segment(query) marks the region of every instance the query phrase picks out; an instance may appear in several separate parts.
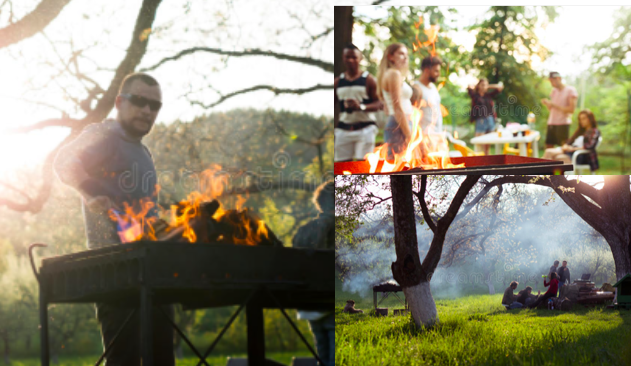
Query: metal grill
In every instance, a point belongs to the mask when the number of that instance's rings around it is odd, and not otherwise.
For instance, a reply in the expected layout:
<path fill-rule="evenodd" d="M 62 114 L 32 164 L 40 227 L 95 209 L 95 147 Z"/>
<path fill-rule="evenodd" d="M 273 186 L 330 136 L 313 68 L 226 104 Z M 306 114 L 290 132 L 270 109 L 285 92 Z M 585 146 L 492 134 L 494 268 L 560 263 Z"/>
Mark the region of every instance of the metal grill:
<path fill-rule="evenodd" d="M 275 247 L 172 243 L 168 242 L 137 242 L 44 259 L 38 277 L 40 284 L 40 313 L 42 345 L 42 365 L 48 365 L 48 341 L 47 312 L 48 304 L 106 302 L 137 307 L 141 315 L 141 354 L 144 362 L 150 364 L 152 354 L 150 336 L 151 309 L 154 305 L 180 303 L 189 309 L 237 305 L 241 305 L 224 329 L 228 327 L 241 309 L 245 306 L 248 329 L 248 356 L 250 365 L 266 365 L 264 345 L 263 308 L 280 308 L 297 332 L 297 328 L 285 313 L 284 308 L 295 308 L 310 310 L 332 311 L 334 304 L 334 252 L 330 250 L 313 250 Z M 205 359 L 221 336 L 223 331 L 204 356 L 194 349 L 200 360 Z"/>

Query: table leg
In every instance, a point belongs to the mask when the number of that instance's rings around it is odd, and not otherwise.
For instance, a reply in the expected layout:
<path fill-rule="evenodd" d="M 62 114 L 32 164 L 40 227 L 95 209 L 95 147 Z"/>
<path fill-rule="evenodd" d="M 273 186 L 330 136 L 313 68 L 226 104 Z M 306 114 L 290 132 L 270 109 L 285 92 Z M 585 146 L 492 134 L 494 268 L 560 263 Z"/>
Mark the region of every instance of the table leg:
<path fill-rule="evenodd" d="M 533 144 L 532 142 L 533 150 L 533 157 L 537 158 L 539 157 L 538 152 L 538 139 L 534 139 Z"/>
<path fill-rule="evenodd" d="M 483 148 L 481 144 L 474 144 L 474 150 L 475 152 L 479 152 L 483 151 Z"/>
<path fill-rule="evenodd" d="M 247 335 L 248 361 L 248 366 L 264 366 L 266 362 L 265 357 L 264 330 L 263 308 L 254 304 L 247 304 L 246 309 Z"/>
<path fill-rule="evenodd" d="M 524 142 L 520 142 L 519 145 L 519 152 L 520 156 L 528 157 L 527 148 L 527 144 Z"/>
<path fill-rule="evenodd" d="M 503 153 L 503 144 L 498 144 L 500 143 L 496 144 L 495 145 L 495 155 L 502 155 Z"/>
<path fill-rule="evenodd" d="M 153 343 L 152 318 L 152 296 L 151 289 L 144 285 L 142 285 L 140 293 L 140 347 L 141 365 L 152 365 L 154 364 L 152 347 Z"/>
<path fill-rule="evenodd" d="M 40 283 L 39 299 L 40 331 L 40 339 L 41 361 L 41 366 L 49 366 L 50 358 L 49 349 L 48 326 L 48 305 L 47 301 L 45 297 L 45 289 L 43 288 L 43 284 Z"/>

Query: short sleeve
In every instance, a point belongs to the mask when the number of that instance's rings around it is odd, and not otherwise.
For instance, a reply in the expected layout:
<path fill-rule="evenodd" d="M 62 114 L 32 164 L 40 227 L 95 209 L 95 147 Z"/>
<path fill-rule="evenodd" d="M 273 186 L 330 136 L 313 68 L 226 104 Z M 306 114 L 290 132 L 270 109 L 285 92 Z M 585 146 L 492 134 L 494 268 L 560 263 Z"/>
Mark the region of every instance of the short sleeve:
<path fill-rule="evenodd" d="M 112 157 L 116 150 L 114 145 L 116 141 L 113 135 L 106 126 L 101 123 L 89 126 L 81 133 L 77 139 L 79 145 L 76 151 L 77 156 L 81 162 L 85 171 L 89 174 L 94 174 L 96 168 L 101 166 L 107 159 Z"/>
<path fill-rule="evenodd" d="M 574 87 L 570 86 L 568 86 L 569 90 L 569 97 L 578 97 L 578 95 L 577 91 Z"/>

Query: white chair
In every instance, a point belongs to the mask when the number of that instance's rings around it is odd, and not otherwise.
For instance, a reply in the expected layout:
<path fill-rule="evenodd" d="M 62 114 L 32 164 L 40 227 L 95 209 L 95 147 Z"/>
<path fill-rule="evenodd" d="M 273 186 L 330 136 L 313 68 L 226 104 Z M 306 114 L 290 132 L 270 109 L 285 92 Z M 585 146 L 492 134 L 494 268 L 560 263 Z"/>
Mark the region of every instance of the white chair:
<path fill-rule="evenodd" d="M 590 150 L 581 149 L 574 152 L 572 156 L 572 163 L 574 170 L 565 174 L 572 175 L 580 175 L 582 171 L 586 171 L 593 175 L 594 171 L 591 170 L 591 166 L 588 164 L 577 164 L 578 156 L 590 153 Z M 600 136 L 596 146 L 597 150 L 602 142 L 602 136 Z M 581 141 L 581 147 L 582 145 L 582 139 Z"/>

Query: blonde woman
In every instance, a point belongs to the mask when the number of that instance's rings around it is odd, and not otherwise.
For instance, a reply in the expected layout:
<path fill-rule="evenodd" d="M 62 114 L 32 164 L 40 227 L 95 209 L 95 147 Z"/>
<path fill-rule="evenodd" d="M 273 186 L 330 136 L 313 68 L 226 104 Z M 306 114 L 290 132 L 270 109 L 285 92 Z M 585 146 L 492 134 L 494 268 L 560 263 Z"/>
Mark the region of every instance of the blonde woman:
<path fill-rule="evenodd" d="M 384 138 L 389 147 L 388 152 L 388 160 L 392 160 L 395 154 L 401 153 L 405 149 L 411 138 L 412 130 L 412 123 L 410 119 L 412 112 L 412 105 L 410 99 L 413 93 L 412 89 L 404 80 L 408 70 L 408 55 L 407 48 L 402 44 L 396 43 L 388 46 L 385 51 L 379 67 L 377 82 L 377 95 L 383 101 L 386 106 L 386 112 L 389 116 L 384 133 Z"/>

